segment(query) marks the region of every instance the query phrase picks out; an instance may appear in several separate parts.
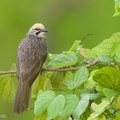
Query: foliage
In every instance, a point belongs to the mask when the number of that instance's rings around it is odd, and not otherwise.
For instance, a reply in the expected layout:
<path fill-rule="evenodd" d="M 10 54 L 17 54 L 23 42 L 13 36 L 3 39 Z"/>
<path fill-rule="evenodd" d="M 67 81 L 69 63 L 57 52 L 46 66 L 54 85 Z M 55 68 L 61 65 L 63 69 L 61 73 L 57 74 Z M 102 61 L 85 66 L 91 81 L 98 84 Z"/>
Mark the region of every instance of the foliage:
<path fill-rule="evenodd" d="M 115 11 L 114 16 L 116 16 L 120 15 L 120 0 L 114 0 L 115 2 Z"/>
<path fill-rule="evenodd" d="M 5 101 L 9 103 L 13 102 L 15 95 L 18 81 L 15 74 L 7 74 L 3 75 L 0 75 L 0 96 L 1 94 L 4 100 Z M 15 68 L 15 64 L 13 64 L 11 69 L 14 70 Z"/>
<path fill-rule="evenodd" d="M 50 61 L 47 65 L 46 64 L 47 68 L 55 69 L 68 68 L 67 71 L 48 71 L 42 72 L 42 76 L 40 74 L 34 83 L 33 88 L 33 92 L 32 97 L 36 99 L 34 105 L 34 112 L 35 116 L 34 120 L 44 120 L 42 119 L 51 120 L 51 119 L 58 120 L 69 120 L 74 118 L 76 120 L 104 120 L 108 119 L 113 120 L 119 120 L 120 118 L 120 68 L 119 70 L 120 62 L 120 33 L 114 33 L 110 38 L 105 40 L 95 47 L 91 49 L 87 49 L 83 48 L 80 41 L 78 40 L 75 41 L 69 51 L 65 51 L 60 54 L 49 54 Z M 3 97 L 6 102 L 12 102 L 14 98 L 15 90 L 17 86 L 16 76 L 13 74 L 5 74 L 0 76 L 0 93 Z M 83 66 L 82 68 L 74 70 L 70 70 L 68 69 L 74 68 L 81 67 L 79 66 Z M 99 59 L 99 62 L 95 64 L 89 64 L 94 62 L 97 59 Z M 90 66 L 85 66 L 88 65 Z"/>

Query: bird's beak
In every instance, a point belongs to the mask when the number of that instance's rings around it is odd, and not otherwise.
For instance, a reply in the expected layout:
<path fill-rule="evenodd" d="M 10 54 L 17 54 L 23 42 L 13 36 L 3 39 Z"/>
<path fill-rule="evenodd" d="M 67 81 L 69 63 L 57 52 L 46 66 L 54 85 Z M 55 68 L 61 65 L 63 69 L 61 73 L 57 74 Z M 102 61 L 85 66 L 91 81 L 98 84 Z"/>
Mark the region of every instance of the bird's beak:
<path fill-rule="evenodd" d="M 48 30 L 46 29 L 42 29 L 41 32 L 48 32 Z"/>

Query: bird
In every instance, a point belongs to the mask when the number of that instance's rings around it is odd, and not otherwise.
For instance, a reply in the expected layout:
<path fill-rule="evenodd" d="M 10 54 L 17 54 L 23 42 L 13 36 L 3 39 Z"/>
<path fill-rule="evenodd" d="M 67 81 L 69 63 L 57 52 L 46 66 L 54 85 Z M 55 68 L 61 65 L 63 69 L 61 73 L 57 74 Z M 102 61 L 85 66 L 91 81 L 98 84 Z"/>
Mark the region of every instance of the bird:
<path fill-rule="evenodd" d="M 45 29 L 44 25 L 40 23 L 36 23 L 30 28 L 27 34 L 25 39 L 24 39 L 19 43 L 16 60 L 16 73 L 18 80 L 18 86 L 15 99 L 14 106 L 14 113 L 16 114 L 20 114 L 26 111 L 30 108 L 30 103 L 31 91 L 32 85 L 38 75 L 41 71 L 44 62 L 45 62 L 47 55 L 47 49 L 46 38 L 44 34 L 45 32 L 49 32 L 47 31 L 49 30 Z"/>

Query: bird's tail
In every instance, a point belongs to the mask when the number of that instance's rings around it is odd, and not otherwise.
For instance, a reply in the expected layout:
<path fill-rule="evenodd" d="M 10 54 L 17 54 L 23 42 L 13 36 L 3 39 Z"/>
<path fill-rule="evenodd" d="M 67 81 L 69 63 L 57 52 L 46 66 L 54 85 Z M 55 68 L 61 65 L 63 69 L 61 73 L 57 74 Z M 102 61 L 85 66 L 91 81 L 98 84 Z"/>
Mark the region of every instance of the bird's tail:
<path fill-rule="evenodd" d="M 30 98 L 31 94 L 31 87 L 29 85 L 28 81 L 23 81 L 19 80 L 18 89 L 17 90 L 14 106 L 14 113 L 17 114 L 22 114 L 20 113 L 27 111 L 25 110 L 29 109 Z"/>

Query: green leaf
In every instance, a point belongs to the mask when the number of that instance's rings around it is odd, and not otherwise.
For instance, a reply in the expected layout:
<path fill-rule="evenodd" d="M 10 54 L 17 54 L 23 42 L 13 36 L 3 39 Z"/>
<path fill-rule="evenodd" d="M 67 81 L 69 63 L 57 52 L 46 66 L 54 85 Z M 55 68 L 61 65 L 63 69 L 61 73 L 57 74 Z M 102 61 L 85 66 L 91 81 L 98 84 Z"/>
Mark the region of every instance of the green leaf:
<path fill-rule="evenodd" d="M 88 76 L 88 72 L 87 68 L 82 68 L 78 70 L 73 74 L 71 74 L 73 73 L 69 71 L 67 72 L 63 81 L 63 85 L 64 84 L 68 86 L 68 89 L 73 89 L 81 85 L 86 81 Z"/>
<path fill-rule="evenodd" d="M 47 109 L 51 102 L 54 100 L 55 96 L 55 92 L 51 91 L 46 91 L 38 95 L 36 102 L 35 100 L 35 105 L 33 106 L 35 106 L 34 110 L 34 114 L 37 116 L 39 116 L 43 114 Z"/>
<path fill-rule="evenodd" d="M 14 62 L 11 67 L 11 70 L 16 70 L 16 64 Z"/>
<path fill-rule="evenodd" d="M 76 95 L 80 96 L 81 94 L 88 93 L 93 93 L 94 91 L 94 89 L 88 89 L 83 86 L 82 87 L 78 89 L 74 89 L 76 90 L 75 93 Z"/>
<path fill-rule="evenodd" d="M 115 113 L 115 116 L 116 120 L 120 120 L 120 111 L 119 111 Z"/>
<path fill-rule="evenodd" d="M 98 105 L 96 103 L 92 103 L 91 106 L 91 108 L 94 109 L 92 110 L 96 112 L 93 112 L 90 116 L 88 120 L 93 120 L 91 119 L 95 120 L 93 119 L 95 118 L 103 113 L 109 106 L 111 102 L 112 101 L 104 100 L 105 101 L 101 101 L 103 102 Z"/>
<path fill-rule="evenodd" d="M 110 57 L 108 57 L 104 55 L 100 55 L 99 57 L 100 61 L 108 63 L 112 62 L 113 59 Z"/>
<path fill-rule="evenodd" d="M 72 89 L 74 86 L 74 82 L 73 84 L 74 80 L 74 72 L 72 71 L 67 71 L 65 74 L 65 76 L 63 80 L 63 84 L 67 86 L 69 88 L 67 89 Z"/>
<path fill-rule="evenodd" d="M 50 60 L 54 59 L 57 55 L 58 57 L 58 54 L 53 54 L 49 53 L 48 55 Z"/>
<path fill-rule="evenodd" d="M 115 12 L 113 16 L 117 16 L 120 15 L 120 0 L 114 0 L 115 2 Z"/>
<path fill-rule="evenodd" d="M 116 56 L 114 56 L 114 60 L 119 63 L 120 63 L 120 59 Z"/>
<path fill-rule="evenodd" d="M 47 120 L 47 114 L 46 113 L 44 114 L 40 115 L 42 116 L 36 117 L 33 119 L 35 120 Z"/>
<path fill-rule="evenodd" d="M 37 94 L 39 90 L 39 83 L 41 79 L 40 80 L 40 75 L 38 75 L 36 79 L 32 85 L 32 97 L 35 97 Z"/>
<path fill-rule="evenodd" d="M 112 90 L 108 88 L 104 88 L 103 91 L 104 95 L 109 99 L 112 99 L 110 98 L 114 96 L 115 97 L 119 92 Z"/>
<path fill-rule="evenodd" d="M 106 55 L 113 56 L 114 54 L 112 50 L 112 49 L 114 45 L 113 41 L 111 39 L 107 39 L 105 40 L 98 45 L 92 49 L 92 51 L 96 51 L 96 54 L 99 55 Z"/>
<path fill-rule="evenodd" d="M 116 56 L 117 57 L 120 59 L 120 43 L 117 45 L 116 46 L 114 51 Z M 119 37 L 119 39 L 120 39 L 120 38 Z"/>
<path fill-rule="evenodd" d="M 104 95 L 103 92 L 104 87 L 99 84 L 98 84 L 95 89 L 97 90 L 95 91 L 97 91 L 102 95 Z"/>
<path fill-rule="evenodd" d="M 119 55 L 120 47 L 120 32 L 116 33 L 114 33 L 110 38 L 105 40 L 91 50 L 93 51 L 97 54 L 95 55 L 103 55 L 113 57 L 115 55 L 120 58 L 120 53 Z"/>
<path fill-rule="evenodd" d="M 52 90 L 52 87 L 51 82 L 49 78 L 47 78 L 44 84 L 43 89 L 44 91 L 48 90 Z"/>
<path fill-rule="evenodd" d="M 83 97 L 87 95 L 88 95 L 90 100 L 93 100 L 98 98 L 99 96 L 100 98 L 100 94 L 90 93 L 84 93 L 80 95 L 82 96 L 80 97 Z"/>
<path fill-rule="evenodd" d="M 105 115 L 103 114 L 100 115 L 94 118 L 89 118 L 86 120 L 106 120 L 107 119 Z M 112 120 L 114 119 L 110 119 L 108 120 Z"/>
<path fill-rule="evenodd" d="M 107 88 L 110 88 L 111 89 L 120 91 L 120 72 L 116 69 L 112 67 L 104 67 L 100 69 L 95 73 L 94 77 L 93 75 L 93 80 L 97 82 L 101 85 Z"/>
<path fill-rule="evenodd" d="M 87 68 L 82 68 L 78 70 L 77 70 L 75 74 L 74 83 L 74 88 L 79 86 L 83 84 L 87 79 L 88 75 L 88 71 Z"/>
<path fill-rule="evenodd" d="M 34 82 L 32 86 L 32 90 L 34 94 L 37 94 L 39 90 L 40 89 L 44 91 L 47 90 L 51 90 L 52 86 L 50 85 L 49 78 L 44 76 L 42 75 L 44 74 L 40 75 L 40 73 Z"/>
<path fill-rule="evenodd" d="M 13 101 L 15 97 L 17 87 L 18 81 L 15 74 L 6 74 L 4 75 L 0 75 L 0 93 L 2 96 L 4 100 L 5 101 L 10 103 L 13 102 Z"/>
<path fill-rule="evenodd" d="M 62 81 L 64 77 L 64 72 L 54 72 L 53 76 L 49 79 L 51 79 L 52 86 L 57 90 L 57 89 L 61 89 L 61 88 L 63 84 L 62 83 Z"/>
<path fill-rule="evenodd" d="M 120 92 L 119 95 L 117 99 L 116 105 L 116 109 L 119 110 L 120 108 Z M 115 98 L 118 94 L 114 97 L 115 100 Z M 119 115 L 119 117 L 120 117 L 120 116 Z"/>
<path fill-rule="evenodd" d="M 65 97 L 62 95 L 58 95 L 51 103 L 48 108 L 47 111 L 49 120 L 50 119 L 51 119 L 55 118 L 64 107 L 65 105 Z"/>
<path fill-rule="evenodd" d="M 97 70 L 93 70 L 90 74 L 89 78 L 87 80 L 84 85 L 86 88 L 90 89 L 95 87 L 98 83 L 97 83 L 93 80 L 93 76 Z"/>
<path fill-rule="evenodd" d="M 76 40 L 73 44 L 71 48 L 70 47 L 70 51 L 76 52 L 78 48 L 78 46 L 79 46 L 81 41 L 80 40 Z"/>
<path fill-rule="evenodd" d="M 96 51 L 95 50 L 85 49 L 86 51 L 86 55 L 89 57 L 96 57 Z"/>
<path fill-rule="evenodd" d="M 65 99 L 66 101 L 64 109 L 58 114 L 61 116 L 66 116 L 64 117 L 71 115 L 72 113 L 75 109 L 79 101 L 79 99 L 76 95 L 72 94 L 69 94 L 65 96 Z"/>
<path fill-rule="evenodd" d="M 54 59 L 49 62 L 47 67 L 50 68 L 57 68 L 55 69 L 59 68 L 68 67 L 76 64 L 78 59 L 78 58 L 75 54 L 76 53 L 72 52 L 73 54 L 68 54 L 64 53 L 60 54 L 54 58 Z"/>
<path fill-rule="evenodd" d="M 4 100 L 5 101 L 9 103 L 12 103 L 15 97 L 17 87 L 18 83 L 18 81 L 16 77 L 16 74 L 3 74 L 5 75 L 0 75 L 0 96 L 1 94 Z M 15 68 L 15 64 L 13 64 L 11 68 L 12 68 L 13 71 Z"/>
<path fill-rule="evenodd" d="M 85 96 L 83 96 L 76 108 L 74 112 L 74 114 L 77 118 L 81 117 L 79 116 L 82 115 L 82 113 L 84 113 L 89 104 L 89 96 L 87 95 Z"/>

